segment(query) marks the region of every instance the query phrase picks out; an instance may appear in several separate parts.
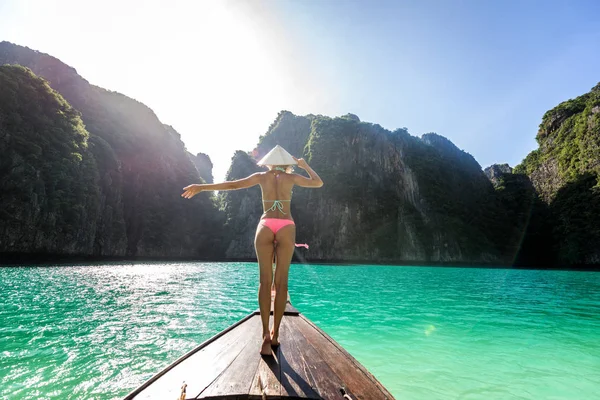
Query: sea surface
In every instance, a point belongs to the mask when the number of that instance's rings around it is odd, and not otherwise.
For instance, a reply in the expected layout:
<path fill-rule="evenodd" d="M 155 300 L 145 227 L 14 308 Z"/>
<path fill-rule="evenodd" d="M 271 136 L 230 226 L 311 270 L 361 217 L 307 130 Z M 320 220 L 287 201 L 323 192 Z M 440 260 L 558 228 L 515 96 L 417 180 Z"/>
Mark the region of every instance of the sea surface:
<path fill-rule="evenodd" d="M 600 399 L 600 273 L 501 269 L 412 267 L 359 265 L 345 266 L 293 264 L 290 273 L 290 296 L 295 306 L 342 345 L 400 399 Z M 258 271 L 255 263 L 115 263 L 88 265 L 0 268 L 0 399 L 119 399 L 185 352 L 256 309 Z"/>

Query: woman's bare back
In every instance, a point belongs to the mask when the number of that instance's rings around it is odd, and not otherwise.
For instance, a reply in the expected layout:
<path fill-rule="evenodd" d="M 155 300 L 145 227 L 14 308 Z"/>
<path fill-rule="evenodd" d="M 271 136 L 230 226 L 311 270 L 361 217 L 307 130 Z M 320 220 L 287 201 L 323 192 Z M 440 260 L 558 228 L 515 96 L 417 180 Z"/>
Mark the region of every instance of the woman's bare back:
<path fill-rule="evenodd" d="M 261 173 L 260 185 L 262 194 L 264 218 L 281 218 L 292 219 L 290 208 L 292 195 L 292 191 L 294 184 L 294 174 L 290 174 L 277 170 L 272 170 Z"/>

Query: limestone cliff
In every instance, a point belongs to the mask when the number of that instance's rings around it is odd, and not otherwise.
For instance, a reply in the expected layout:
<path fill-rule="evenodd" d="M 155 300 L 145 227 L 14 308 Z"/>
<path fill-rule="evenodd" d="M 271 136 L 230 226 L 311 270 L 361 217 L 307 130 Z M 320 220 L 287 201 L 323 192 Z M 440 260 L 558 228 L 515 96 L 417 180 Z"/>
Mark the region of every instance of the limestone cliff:
<path fill-rule="evenodd" d="M 33 50 L 6 42 L 0 42 L 0 64 L 18 64 L 28 67 L 36 74 L 46 79 L 51 87 L 58 92 L 77 110 L 81 112 L 81 118 L 90 136 L 90 149 L 97 163 L 100 190 L 99 205 L 103 210 L 102 216 L 96 225 L 89 225 L 95 243 L 92 251 L 85 250 L 84 254 L 165 257 L 187 256 L 214 257 L 219 255 L 222 218 L 212 197 L 203 195 L 187 201 L 181 198 L 182 187 L 200 180 L 198 171 L 188 156 L 178 133 L 171 127 L 162 124 L 152 110 L 141 103 L 126 96 L 91 85 L 72 68 L 53 57 Z M 44 250 L 38 246 L 30 246 L 29 251 L 34 252 Z M 10 246 L 1 251 L 12 251 Z"/>
<path fill-rule="evenodd" d="M 225 210 L 226 217 L 225 254 L 226 258 L 255 258 L 256 256 L 254 249 L 254 235 L 258 221 L 262 213 L 261 192 L 259 187 L 256 186 L 245 190 L 235 191 L 224 191 L 219 194 L 220 200 Z M 233 155 L 231 166 L 228 171 L 226 176 L 226 180 L 231 180 L 240 179 L 263 169 L 256 165 L 256 161 L 249 155 L 242 151 L 238 151 Z"/>
<path fill-rule="evenodd" d="M 554 245 L 557 251 L 556 261 L 560 265 L 578 265 L 600 264 L 600 83 L 588 93 L 560 104 L 544 115 L 537 136 L 539 148 L 530 153 L 516 169 L 515 173 L 526 174 L 548 208 Z"/>
<path fill-rule="evenodd" d="M 507 164 L 494 164 L 484 169 L 484 172 L 487 177 L 492 183 L 496 187 L 500 185 L 501 179 L 504 174 L 511 174 L 514 170 Z"/>
<path fill-rule="evenodd" d="M 297 116 L 282 110 L 252 151 L 235 152 L 226 179 L 239 179 L 257 171 L 256 161 L 277 144 L 307 161 L 322 177 L 326 185 L 318 189 L 297 188 L 293 194 L 292 213 L 298 224 L 297 241 L 310 243 L 310 250 L 299 249 L 295 254 L 299 260 L 425 263 L 489 263 L 509 265 L 557 266 L 600 264 L 600 83 L 586 94 L 558 105 L 544 115 L 537 138 L 539 145 L 513 172 L 507 164 L 492 166 L 483 171 L 475 159 L 438 134 L 430 133 L 416 138 L 403 129 L 389 131 L 376 124 L 362 122 L 354 113 L 335 118 L 318 115 Z M 189 154 L 175 128 L 161 123 L 151 109 L 129 97 L 88 84 L 75 70 L 49 55 L 0 41 L 0 64 L 20 64 L 32 70 L 13 66 L 0 66 L 0 253 L 42 253 L 111 256 L 183 257 L 240 259 L 254 257 L 253 238 L 262 211 L 259 187 L 215 195 L 205 192 L 188 201 L 180 198 L 182 187 L 194 182 L 212 182 L 212 164 L 207 154 Z"/>
<path fill-rule="evenodd" d="M 103 231 L 114 215 L 106 206 L 113 203 L 115 199 L 107 199 L 112 193 L 103 191 L 105 176 L 99 176 L 94 154 L 99 143 L 91 141 L 78 113 L 55 91 L 43 80 L 23 66 L 0 66 L 0 252 L 8 251 L 21 253 L 38 252 L 73 254 L 91 253 L 97 245 L 117 245 L 124 236 L 124 230 L 114 229 L 102 244 L 97 241 L 96 232 Z"/>
<path fill-rule="evenodd" d="M 213 165 L 211 161 L 209 156 L 203 153 L 198 153 L 194 156 L 193 154 L 188 152 L 187 154 L 195 166 L 197 170 L 200 177 L 207 183 L 214 183 L 213 175 L 212 173 Z"/>
<path fill-rule="evenodd" d="M 439 135 L 429 134 L 417 139 L 404 130 L 388 131 L 378 125 L 362 122 L 353 114 L 337 118 L 310 115 L 303 118 L 283 111 L 261 139 L 253 155 L 257 159 L 278 143 L 295 155 L 304 157 L 323 179 L 326 185 L 319 189 L 297 188 L 293 194 L 292 213 L 298 222 L 297 241 L 310 243 L 310 251 L 297 250 L 299 259 L 389 262 L 504 262 L 504 255 L 485 227 L 483 221 L 495 219 L 494 189 L 475 160 Z M 236 226 L 226 254 L 230 257 L 249 257 L 253 255 L 252 238 L 261 213 L 260 190 L 226 193 L 222 198 L 228 221 Z M 249 154 L 240 152 L 233 158 L 229 178 L 239 178 L 259 170 Z"/>

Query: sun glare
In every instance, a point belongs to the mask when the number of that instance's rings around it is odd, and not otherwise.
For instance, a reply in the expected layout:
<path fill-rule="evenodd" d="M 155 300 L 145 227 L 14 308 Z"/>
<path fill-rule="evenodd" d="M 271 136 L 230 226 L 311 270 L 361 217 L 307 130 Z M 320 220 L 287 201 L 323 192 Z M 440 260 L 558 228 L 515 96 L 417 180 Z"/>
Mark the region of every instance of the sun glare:
<path fill-rule="evenodd" d="M 213 161 L 215 180 L 222 180 L 235 150 L 251 150 L 281 109 L 287 109 L 299 113 L 308 113 L 320 109 L 314 95 L 324 88 L 304 57 L 300 56 L 303 47 L 283 27 L 277 14 L 275 5 L 258 2 L 227 1 L 166 1 L 124 2 L 109 0 L 104 2 L 56 1 L 40 1 L 33 0 L 11 4 L 11 20 L 27 21 L 27 25 L 12 26 L 6 39 L 55 56 L 77 69 L 78 73 L 93 84 L 123 93 L 149 106 L 163 123 L 173 125 L 191 153 L 207 153 Z"/>

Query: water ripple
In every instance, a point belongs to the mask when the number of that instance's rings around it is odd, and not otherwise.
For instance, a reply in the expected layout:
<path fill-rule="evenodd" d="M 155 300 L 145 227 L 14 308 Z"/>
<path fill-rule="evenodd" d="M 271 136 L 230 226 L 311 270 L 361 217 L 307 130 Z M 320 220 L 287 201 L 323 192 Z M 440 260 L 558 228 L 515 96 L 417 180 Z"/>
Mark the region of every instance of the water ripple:
<path fill-rule="evenodd" d="M 293 304 L 334 338 L 370 370 L 399 399 L 486 399 L 593 398 L 600 390 L 600 273 L 499 270 L 453 268 L 293 265 L 290 274 L 290 288 Z M 258 271 L 255 263 L 162 263 L 83 265 L 63 267 L 0 268 L 0 399 L 118 399 L 191 348 L 256 309 Z"/>

